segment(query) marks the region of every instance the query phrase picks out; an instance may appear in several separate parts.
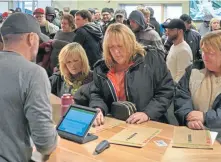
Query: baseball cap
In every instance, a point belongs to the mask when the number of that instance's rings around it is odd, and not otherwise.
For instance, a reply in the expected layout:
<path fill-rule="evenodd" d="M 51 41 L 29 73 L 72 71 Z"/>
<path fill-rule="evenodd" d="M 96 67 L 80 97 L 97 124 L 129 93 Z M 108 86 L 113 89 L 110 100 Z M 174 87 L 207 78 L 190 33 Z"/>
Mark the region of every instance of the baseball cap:
<path fill-rule="evenodd" d="M 30 33 L 32 32 L 38 34 L 38 35 L 43 42 L 45 42 L 49 41 L 49 37 L 48 37 L 42 33 L 41 32 L 40 26 L 36 19 L 31 15 L 22 13 L 14 13 L 6 19 L 2 25 L 1 29 L 0 30 L 2 36 L 4 36 L 10 34 L 15 34 Z"/>
<path fill-rule="evenodd" d="M 2 15 L 3 18 L 7 18 L 8 16 L 8 12 L 4 12 Z"/>
<path fill-rule="evenodd" d="M 45 14 L 45 12 L 43 8 L 39 8 L 35 9 L 35 10 L 33 14 L 34 14 L 34 15 L 38 13 L 43 14 Z"/>
<path fill-rule="evenodd" d="M 184 14 L 180 16 L 180 19 L 184 21 L 185 22 L 191 23 L 192 19 L 189 15 L 185 14 Z"/>
<path fill-rule="evenodd" d="M 95 9 L 91 8 L 88 9 L 88 10 L 91 14 L 95 14 Z"/>
<path fill-rule="evenodd" d="M 163 28 L 173 29 L 177 28 L 178 29 L 182 29 L 184 32 L 186 29 L 184 22 L 185 21 L 183 21 L 179 19 L 173 19 L 168 23 L 162 24 Z"/>
<path fill-rule="evenodd" d="M 115 15 L 115 18 L 119 15 L 125 18 L 124 19 L 128 18 L 127 17 L 126 12 L 124 9 L 117 9 L 115 12 L 114 17 Z"/>
<path fill-rule="evenodd" d="M 108 8 L 103 8 L 101 12 L 102 13 L 106 12 L 111 13 L 110 9 Z"/>

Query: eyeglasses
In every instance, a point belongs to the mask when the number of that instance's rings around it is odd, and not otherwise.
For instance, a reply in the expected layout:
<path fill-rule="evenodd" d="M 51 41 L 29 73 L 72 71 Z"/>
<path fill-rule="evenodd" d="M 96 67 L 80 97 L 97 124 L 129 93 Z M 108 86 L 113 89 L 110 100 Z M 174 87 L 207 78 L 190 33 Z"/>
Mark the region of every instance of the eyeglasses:
<path fill-rule="evenodd" d="M 43 15 L 35 15 L 35 18 L 43 18 L 45 16 Z"/>

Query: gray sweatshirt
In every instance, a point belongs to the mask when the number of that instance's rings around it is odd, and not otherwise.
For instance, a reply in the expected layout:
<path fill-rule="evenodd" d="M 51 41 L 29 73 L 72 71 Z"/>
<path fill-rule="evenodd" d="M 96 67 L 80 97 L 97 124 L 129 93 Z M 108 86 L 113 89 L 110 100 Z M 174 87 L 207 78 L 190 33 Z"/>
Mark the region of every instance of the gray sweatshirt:
<path fill-rule="evenodd" d="M 0 52 L 0 122 L 0 161 L 21 162 L 28 162 L 30 159 L 32 154 L 32 150 L 30 142 L 30 137 L 31 137 L 37 149 L 41 154 L 46 155 L 50 154 L 56 147 L 57 143 L 57 134 L 52 119 L 52 109 L 50 104 L 49 97 L 51 91 L 50 84 L 44 69 L 37 65 L 27 60 L 21 55 L 11 52 Z"/>

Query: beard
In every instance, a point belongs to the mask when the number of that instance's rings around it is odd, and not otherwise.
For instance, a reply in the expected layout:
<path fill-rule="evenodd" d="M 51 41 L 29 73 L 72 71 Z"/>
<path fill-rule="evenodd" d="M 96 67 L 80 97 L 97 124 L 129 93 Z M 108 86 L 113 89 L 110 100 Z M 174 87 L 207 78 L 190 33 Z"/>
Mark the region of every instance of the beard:
<path fill-rule="evenodd" d="M 172 41 L 176 40 L 178 36 L 178 34 L 176 34 L 172 36 L 168 36 L 169 40 Z"/>

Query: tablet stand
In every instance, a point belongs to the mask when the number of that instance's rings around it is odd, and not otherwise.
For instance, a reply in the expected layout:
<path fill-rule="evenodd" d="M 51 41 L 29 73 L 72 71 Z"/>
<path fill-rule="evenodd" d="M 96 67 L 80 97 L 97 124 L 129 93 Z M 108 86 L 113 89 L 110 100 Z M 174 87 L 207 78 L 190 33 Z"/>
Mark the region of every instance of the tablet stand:
<path fill-rule="evenodd" d="M 83 143 L 86 143 L 97 139 L 99 137 L 90 133 L 88 133 L 87 136 L 85 136 L 84 140 L 83 138 Z"/>
<path fill-rule="evenodd" d="M 61 136 L 61 137 L 71 141 L 73 141 L 77 143 L 82 144 L 95 140 L 99 137 L 97 136 L 89 133 L 84 137 L 80 137 L 75 135 L 69 136 L 71 135 L 64 135 L 60 132 L 57 133 Z"/>

